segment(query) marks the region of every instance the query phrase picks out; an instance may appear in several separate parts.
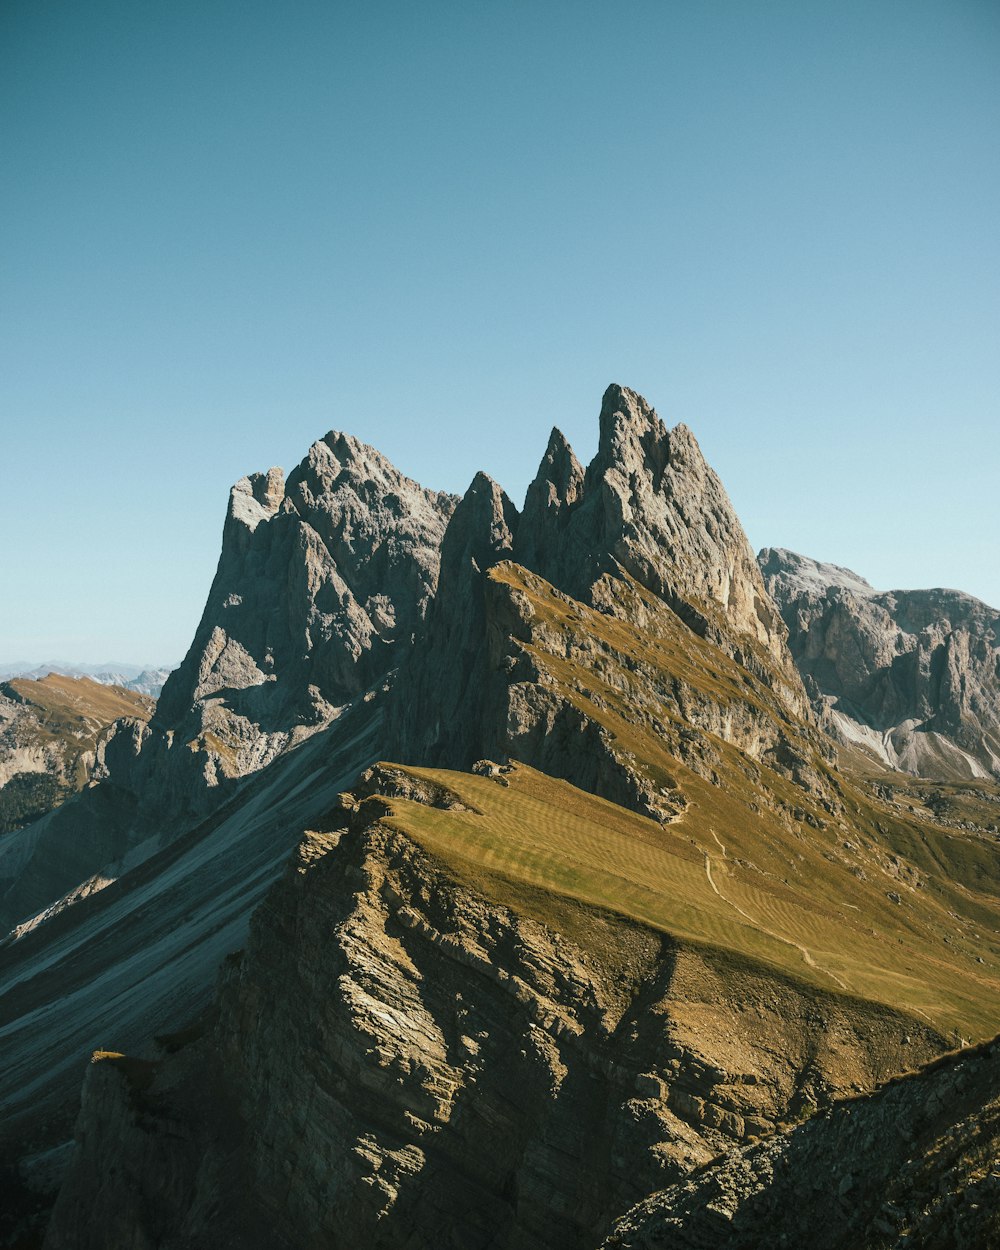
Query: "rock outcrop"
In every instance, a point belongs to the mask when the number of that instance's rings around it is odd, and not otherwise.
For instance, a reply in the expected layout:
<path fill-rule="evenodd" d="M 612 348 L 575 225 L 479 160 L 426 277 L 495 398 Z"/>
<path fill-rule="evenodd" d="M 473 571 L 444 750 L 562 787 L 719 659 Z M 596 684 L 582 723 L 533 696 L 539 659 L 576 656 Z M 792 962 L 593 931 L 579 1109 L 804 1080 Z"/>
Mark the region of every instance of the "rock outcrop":
<path fill-rule="evenodd" d="M 817 562 L 781 549 L 764 549 L 758 558 L 769 589 L 789 629 L 789 646 L 827 728 L 845 742 L 861 745 L 889 766 L 941 781 L 1000 775 L 1000 612 L 966 594 L 946 589 L 878 592 L 852 571 Z"/>
<path fill-rule="evenodd" d="M 607 389 L 601 406 L 599 448 L 585 475 L 558 431 L 554 431 L 535 480 L 528 492 L 523 529 L 514 555 L 521 562 L 576 598 L 586 599 L 591 586 L 607 573 L 622 571 L 673 607 L 696 632 L 715 641 L 749 639 L 769 653 L 776 665 L 788 667 L 783 628 L 766 593 L 753 554 L 720 480 L 707 464 L 691 431 L 682 424 L 669 431 L 643 397 L 615 384 Z"/>
<path fill-rule="evenodd" d="M 507 562 L 527 570 L 565 605 L 580 603 L 634 626 L 667 611 L 696 639 L 739 663 L 752 685 L 764 688 L 772 721 L 774 699 L 782 705 L 777 717 L 808 718 L 808 701 L 787 649 L 785 628 L 769 598 L 746 537 L 719 480 L 706 463 L 691 432 L 684 425 L 668 431 L 645 399 L 617 385 L 608 388 L 601 407 L 599 451 L 585 472 L 562 434 L 554 429 L 521 514 L 492 480 L 480 473 L 451 520 L 444 539 L 440 587 L 427 621 L 397 685 L 389 750 L 395 757 L 465 768 L 480 757 L 515 758 L 544 769 L 553 769 L 553 743 L 570 741 L 574 757 L 555 768 L 555 774 L 591 788 L 608 752 L 600 727 L 561 697 L 554 681 L 540 673 L 532 650 L 553 640 L 551 621 L 534 611 L 524 593 L 490 571 Z M 754 736 L 717 717 L 715 729 L 744 745 Z M 596 791 L 621 802 L 633 783 L 612 782 Z M 568 620 L 562 633 L 581 644 Z"/>
<path fill-rule="evenodd" d="M 616 1226 L 604 1243 L 605 1250 L 744 1250 L 762 1245 L 809 1246 L 819 1250 L 855 1250 L 859 1247 L 878 1247 L 882 1250 L 984 1250 L 1000 1242 L 1000 1041 L 994 1041 L 892 1082 L 869 1097 L 844 1101 L 783 1136 L 730 1153 L 700 1174 L 643 1202 Z"/>
<path fill-rule="evenodd" d="M 278 468 L 240 480 L 231 493 L 219 565 L 198 630 L 186 657 L 164 686 L 151 727 L 152 742 L 139 751 L 153 761 L 141 769 L 137 788 L 149 792 L 148 771 L 162 771 L 165 757 L 180 757 L 186 766 L 183 788 L 197 793 L 261 769 L 280 752 L 327 723 L 352 699 L 385 677 L 409 645 L 437 584 L 440 545 L 455 499 L 423 488 L 399 473 L 382 454 L 348 435 L 332 432 L 317 442 L 285 482 Z"/>
<path fill-rule="evenodd" d="M 615 1215 L 724 1150 L 796 1115 L 810 1089 L 872 1084 L 909 1053 L 931 1053 L 940 1040 L 881 1007 L 814 995 L 714 955 L 674 944 L 654 931 L 568 902 L 575 939 L 469 889 L 391 824 L 383 800 L 370 796 L 303 841 L 285 878 L 256 914 L 247 953 L 225 964 L 217 1017 L 146 1061 L 96 1056 L 86 1086 L 74 1160 L 45 1243 L 47 1250 L 117 1250 L 150 1243 L 166 1250 L 220 1245 L 431 1250 L 448 1238 L 465 1249 L 572 1250 L 598 1244 Z M 446 794 L 418 793 L 409 787 L 406 795 L 446 807 Z M 847 1046 L 824 1045 L 817 1018 Z"/>

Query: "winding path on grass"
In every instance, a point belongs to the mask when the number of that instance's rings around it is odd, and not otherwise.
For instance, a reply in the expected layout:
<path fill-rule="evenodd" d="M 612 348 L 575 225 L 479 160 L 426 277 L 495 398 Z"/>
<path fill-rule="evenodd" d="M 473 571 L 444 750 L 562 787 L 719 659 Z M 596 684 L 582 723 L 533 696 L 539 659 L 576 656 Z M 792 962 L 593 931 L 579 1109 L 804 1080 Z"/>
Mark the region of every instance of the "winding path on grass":
<path fill-rule="evenodd" d="M 828 976 L 841 988 L 848 992 L 848 987 L 838 976 L 828 969 L 816 963 L 807 947 L 768 928 L 763 925 L 736 903 L 721 893 L 712 876 L 711 856 L 708 851 L 704 851 L 706 875 L 710 887 L 718 897 L 758 930 L 779 941 L 797 949 L 808 966 Z M 723 862 L 727 859 L 727 850 L 712 828 L 709 832 L 720 849 Z"/>

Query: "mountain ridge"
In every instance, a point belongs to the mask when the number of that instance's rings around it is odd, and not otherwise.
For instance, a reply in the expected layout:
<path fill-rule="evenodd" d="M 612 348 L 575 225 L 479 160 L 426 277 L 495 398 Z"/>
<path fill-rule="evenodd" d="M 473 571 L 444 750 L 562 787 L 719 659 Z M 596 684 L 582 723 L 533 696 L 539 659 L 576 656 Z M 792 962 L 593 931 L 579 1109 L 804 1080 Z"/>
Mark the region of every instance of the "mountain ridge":
<path fill-rule="evenodd" d="M 72 1166 L 46 1245 L 114 1250 L 145 1239 L 180 1250 L 235 1237 L 240 1245 L 437 1246 L 443 1227 L 462 1229 L 463 1247 L 494 1245 L 500 1228 L 511 1250 L 596 1246 L 635 1203 L 755 1139 L 783 1140 L 797 1119 L 962 1042 L 994 1033 L 1000 1009 L 998 847 L 988 828 L 1000 797 L 987 783 L 924 788 L 831 742 L 811 672 L 800 678 L 783 620 L 724 489 L 684 425 L 669 430 L 640 395 L 613 384 L 601 399 L 599 451 L 585 469 L 554 429 L 521 510 L 482 472 L 460 500 L 425 491 L 356 439 L 331 431 L 293 472 L 250 475 L 232 489 L 218 569 L 195 637 L 148 726 L 122 720 L 104 744 L 97 784 L 55 820 L 17 836 L 37 865 L 90 814 L 122 843 L 118 860 L 93 862 L 93 890 L 31 877 L 41 907 L 3 945 L 7 1118 L 29 1142 L 21 1175 L 40 1178 L 70 1112 L 72 1074 L 93 1049 Z M 33 1020 L 48 1020 L 40 1047 Z"/>
<path fill-rule="evenodd" d="M 858 746 L 889 766 L 942 781 L 1000 777 L 1000 612 L 970 595 L 944 588 L 879 592 L 849 571 L 778 549 L 765 549 L 758 557 L 770 591 L 782 611 L 796 663 L 813 692 L 814 706 L 829 732 L 846 744 Z"/>

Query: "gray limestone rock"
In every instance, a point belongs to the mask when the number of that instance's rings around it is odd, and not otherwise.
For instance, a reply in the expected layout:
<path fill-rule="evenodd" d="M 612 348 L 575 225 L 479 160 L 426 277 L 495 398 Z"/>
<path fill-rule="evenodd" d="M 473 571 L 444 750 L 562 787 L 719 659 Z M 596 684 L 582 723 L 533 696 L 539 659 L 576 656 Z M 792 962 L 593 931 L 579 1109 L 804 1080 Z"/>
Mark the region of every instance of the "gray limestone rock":
<path fill-rule="evenodd" d="M 390 753 L 395 757 L 450 767 L 470 767 L 479 757 L 516 758 L 652 815 L 670 811 L 615 755 L 607 731 L 555 694 L 531 660 L 529 648 L 545 628 L 510 582 L 488 573 L 509 560 L 543 578 L 567 602 L 573 599 L 634 624 L 650 616 L 637 595 L 612 589 L 638 584 L 692 631 L 738 661 L 756 681 L 771 689 L 790 715 L 808 716 L 808 702 L 785 643 L 786 630 L 766 591 L 751 550 L 727 496 L 686 426 L 668 431 L 645 399 L 614 384 L 603 397 L 598 453 L 585 472 L 560 431 L 553 430 L 521 515 L 492 480 L 480 473 L 450 520 L 443 544 L 441 582 L 424 627 L 396 685 L 390 707 Z M 763 736 L 729 724 L 741 741 Z"/>
<path fill-rule="evenodd" d="M 317 442 L 286 481 L 280 468 L 242 478 L 231 490 L 217 571 L 188 654 L 166 682 L 148 727 L 127 720 L 112 725 L 94 750 L 94 787 L 6 847 L 0 867 L 0 928 L 30 921 L 87 879 L 142 845 L 145 855 L 186 832 L 230 799 L 242 781 L 332 722 L 349 703 L 384 681 L 408 648 L 436 587 L 440 544 L 455 498 L 422 488 L 395 469 L 383 455 L 350 436 L 332 432 Z"/>
<path fill-rule="evenodd" d="M 763 649 L 778 666 L 789 670 L 789 686 L 797 685 L 788 663 L 784 630 L 768 596 L 748 542 L 720 480 L 706 462 L 691 431 L 683 424 L 669 430 L 641 395 L 613 384 L 602 398 L 598 452 L 583 476 L 573 454 L 555 433 L 529 493 L 515 556 L 562 590 L 584 600 L 600 575 L 621 570 L 670 604 L 698 633 L 737 647 L 742 638 Z"/>
<path fill-rule="evenodd" d="M 967 594 L 947 589 L 878 592 L 852 572 L 779 549 L 765 549 L 759 556 L 760 566 L 789 629 L 790 646 L 797 666 L 812 689 L 827 728 L 843 741 L 861 746 L 892 767 L 941 781 L 1000 775 L 1000 613 Z"/>

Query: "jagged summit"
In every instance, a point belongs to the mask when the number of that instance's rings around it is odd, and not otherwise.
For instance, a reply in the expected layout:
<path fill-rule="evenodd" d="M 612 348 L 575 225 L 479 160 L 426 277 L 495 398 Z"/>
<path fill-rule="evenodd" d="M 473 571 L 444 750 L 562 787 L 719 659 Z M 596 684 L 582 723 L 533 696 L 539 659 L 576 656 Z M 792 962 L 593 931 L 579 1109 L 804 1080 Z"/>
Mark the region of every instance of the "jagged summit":
<path fill-rule="evenodd" d="M 539 497 L 547 503 L 561 505 L 575 502 L 583 486 L 584 471 L 566 437 L 558 427 L 552 427 L 547 446 L 535 478 L 529 486 L 525 503 L 525 512 L 529 507 L 529 502 Z"/>
<path fill-rule="evenodd" d="M 645 461 L 655 475 L 665 461 L 668 433 L 666 427 L 655 411 L 641 395 L 618 384 L 611 384 L 604 393 L 599 418 L 599 441 L 597 454 L 588 468 L 588 478 L 596 478 L 611 469 L 626 470 L 634 466 L 637 461 Z"/>
<path fill-rule="evenodd" d="M 584 473 L 564 438 L 554 431 L 539 472 L 529 489 L 515 550 L 517 559 L 575 597 L 587 597 L 591 587 L 603 574 L 624 572 L 675 608 L 692 626 L 719 639 L 747 637 L 767 650 L 784 672 L 791 688 L 797 685 L 785 648 L 784 630 L 769 601 L 749 543 L 721 482 L 706 462 L 692 432 L 682 423 L 670 430 L 642 396 L 615 383 L 604 392 L 599 418 L 599 450 Z"/>
<path fill-rule="evenodd" d="M 517 536 L 517 552 L 519 560 L 533 569 L 556 568 L 566 540 L 565 527 L 572 508 L 579 500 L 584 486 L 584 470 L 563 433 L 554 426 L 536 475 L 528 488 Z"/>
<path fill-rule="evenodd" d="M 486 569 L 511 552 L 520 518 L 516 507 L 499 484 L 481 470 L 476 475 L 456 508 L 442 543 L 442 576 L 446 568 L 457 574 L 456 564 L 461 559 L 473 561 L 479 570 Z"/>
<path fill-rule="evenodd" d="M 231 488 L 227 522 L 238 522 L 252 533 L 262 520 L 267 520 L 276 513 L 284 498 L 284 471 L 278 467 L 273 467 L 265 473 L 255 473 L 241 479 Z"/>
<path fill-rule="evenodd" d="M 278 470 L 241 479 L 232 491 L 219 567 L 195 641 L 151 721 L 119 719 L 98 745 L 93 785 L 38 822 L 0 839 L 0 883 L 14 932 L 0 947 L 3 1134 L 31 1135 L 37 1172 L 52 1168 L 88 1053 L 110 1045 L 91 1067 L 72 1172 L 47 1250 L 121 1250 L 138 1245 L 351 1245 L 428 1250 L 447 1229 L 467 1250 L 597 1247 L 615 1217 L 725 1152 L 779 1137 L 806 1114 L 962 1040 L 994 1032 L 1000 999 L 995 785 L 899 790 L 848 750 L 838 754 L 810 713 L 781 622 L 727 495 L 685 425 L 668 428 L 639 394 L 613 385 L 601 401 L 599 450 L 586 470 L 554 429 L 522 510 L 483 472 L 459 500 L 421 488 L 361 441 L 335 430 L 316 442 L 286 481 Z M 843 612 L 821 643 L 845 639 L 848 673 L 859 603 L 879 648 L 880 612 L 917 637 L 913 659 L 898 650 L 879 689 L 891 704 L 910 665 L 943 712 L 976 710 L 968 676 L 995 663 L 996 613 L 959 629 L 957 602 L 836 590 L 804 592 L 802 630 L 831 607 Z M 207 1009 L 222 960 L 221 997 Z M 799 577 L 826 574 L 800 559 Z"/>
<path fill-rule="evenodd" d="M 548 700 L 535 689 L 531 666 L 506 648 L 507 635 L 526 641 L 534 630 L 523 593 L 492 570 L 507 560 L 542 578 L 563 595 L 632 624 L 646 609 L 620 590 L 638 584 L 689 630 L 752 669 L 792 714 L 807 713 L 808 703 L 785 643 L 785 628 L 769 600 L 747 539 L 718 478 L 707 465 L 691 432 L 681 424 L 671 432 L 641 395 L 613 384 L 602 397 L 599 450 L 585 471 L 562 433 L 554 428 L 520 515 L 498 485 L 479 473 L 449 522 L 442 545 L 442 570 L 437 595 L 399 681 L 392 739 L 395 756 L 461 768 L 492 752 L 532 759 L 544 740 L 548 769 L 619 797 L 626 791 L 613 767 L 576 771 L 570 747 L 554 764 L 550 719 L 574 725 L 565 734 L 588 732 L 577 712 L 539 710 Z M 654 807 L 661 800 L 648 796 L 634 801 Z"/>

